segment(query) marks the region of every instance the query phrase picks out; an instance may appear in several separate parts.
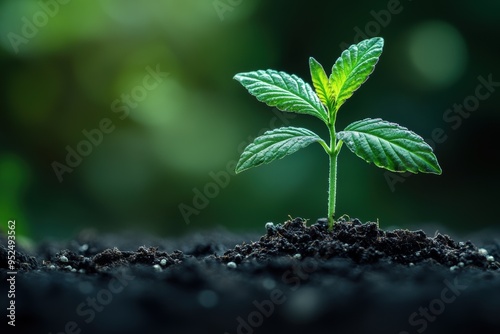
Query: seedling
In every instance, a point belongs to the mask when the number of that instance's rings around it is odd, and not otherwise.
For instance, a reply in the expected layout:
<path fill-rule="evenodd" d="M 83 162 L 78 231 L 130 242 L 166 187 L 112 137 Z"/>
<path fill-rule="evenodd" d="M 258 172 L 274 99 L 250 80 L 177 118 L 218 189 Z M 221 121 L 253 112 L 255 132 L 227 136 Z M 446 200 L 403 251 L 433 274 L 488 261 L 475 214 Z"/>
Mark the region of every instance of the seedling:
<path fill-rule="evenodd" d="M 313 132 L 304 128 L 292 127 L 284 127 L 265 132 L 245 148 L 236 166 L 236 173 L 282 158 L 317 141 L 329 156 L 329 165 L 328 219 L 330 227 L 333 227 L 336 201 L 337 159 L 344 143 L 356 155 L 367 162 L 394 172 L 428 173 L 441 174 L 442 171 L 431 147 L 418 135 L 402 126 L 379 119 L 369 118 L 355 122 L 347 126 L 344 131 L 336 132 L 335 126 L 338 110 L 368 78 L 373 71 L 381 55 L 384 43 L 383 38 L 375 37 L 351 46 L 342 53 L 333 66 L 331 76 L 327 76 L 321 64 L 311 57 L 309 61 L 311 75 L 314 88 L 297 76 L 273 70 L 262 70 L 237 74 L 234 78 L 259 100 L 282 111 L 313 115 L 325 123 L 329 130 L 330 138 L 329 144 Z"/>

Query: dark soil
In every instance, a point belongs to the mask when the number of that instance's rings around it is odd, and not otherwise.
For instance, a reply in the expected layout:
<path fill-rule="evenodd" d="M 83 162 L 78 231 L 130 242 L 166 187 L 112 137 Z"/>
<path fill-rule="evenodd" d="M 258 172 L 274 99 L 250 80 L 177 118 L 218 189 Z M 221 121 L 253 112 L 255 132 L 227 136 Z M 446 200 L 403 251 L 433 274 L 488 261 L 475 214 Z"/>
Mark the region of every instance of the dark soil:
<path fill-rule="evenodd" d="M 341 221 L 330 232 L 323 218 L 308 227 L 304 220 L 297 218 L 282 224 L 266 224 L 267 233 L 263 237 L 239 236 L 224 232 L 193 236 L 180 240 L 142 239 L 136 236 L 100 236 L 84 234 L 66 244 L 42 243 L 32 255 L 17 249 L 16 260 L 19 269 L 16 278 L 16 327 L 7 326 L 7 320 L 4 314 L 2 326 L 13 333 L 216 333 L 222 334 L 246 333 L 500 333 L 500 245 L 497 235 L 489 235 L 489 241 L 479 247 L 468 241 L 458 242 L 441 233 L 429 238 L 423 231 L 396 230 L 383 232 L 375 223 L 363 224 L 357 220 Z M 7 277 L 7 251 L 3 240 L 0 247 L 1 307 L 6 313 Z"/>

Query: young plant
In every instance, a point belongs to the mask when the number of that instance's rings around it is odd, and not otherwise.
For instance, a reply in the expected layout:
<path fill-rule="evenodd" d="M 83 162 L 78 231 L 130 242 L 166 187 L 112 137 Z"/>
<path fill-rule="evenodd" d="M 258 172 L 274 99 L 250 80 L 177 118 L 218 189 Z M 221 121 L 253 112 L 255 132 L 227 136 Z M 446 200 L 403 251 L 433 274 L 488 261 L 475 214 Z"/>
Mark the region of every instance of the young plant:
<path fill-rule="evenodd" d="M 336 199 L 337 159 L 344 143 L 355 154 L 367 162 L 394 172 L 428 173 L 441 174 L 441 169 L 431 147 L 418 135 L 399 125 L 376 118 L 357 121 L 347 126 L 344 131 L 336 132 L 335 126 L 338 110 L 368 78 L 373 71 L 381 55 L 384 43 L 383 38 L 375 37 L 351 46 L 342 53 L 333 66 L 331 76 L 327 76 L 321 64 L 311 57 L 309 61 L 311 75 L 314 88 L 297 76 L 271 70 L 262 70 L 237 74 L 234 78 L 259 100 L 282 111 L 313 115 L 322 120 L 329 129 L 330 139 L 328 143 L 313 132 L 304 128 L 284 127 L 268 131 L 245 148 L 236 166 L 236 173 L 282 158 L 317 141 L 329 156 L 329 181 L 328 216 L 330 227 L 333 227 Z"/>

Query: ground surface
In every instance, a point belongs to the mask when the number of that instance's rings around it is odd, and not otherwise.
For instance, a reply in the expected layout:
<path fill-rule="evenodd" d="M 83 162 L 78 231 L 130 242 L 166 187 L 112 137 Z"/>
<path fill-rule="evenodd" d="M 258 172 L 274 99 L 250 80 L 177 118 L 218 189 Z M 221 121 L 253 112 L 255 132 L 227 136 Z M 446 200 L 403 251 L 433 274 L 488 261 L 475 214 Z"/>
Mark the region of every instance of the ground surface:
<path fill-rule="evenodd" d="M 238 235 L 222 232 L 193 236 L 180 240 L 143 239 L 135 235 L 98 237 L 91 234 L 83 234 L 68 243 L 44 243 L 32 254 L 17 251 L 18 273 L 16 277 L 16 328 L 7 328 L 14 333 L 218 333 L 223 334 L 246 333 L 500 333 L 500 239 L 498 234 L 490 234 L 487 241 L 477 246 L 467 241 L 455 241 L 445 235 L 437 234 L 430 237 L 421 231 L 412 232 L 405 230 L 383 231 L 374 223 L 362 224 L 357 220 L 342 221 L 329 232 L 324 219 L 311 225 L 298 218 L 282 224 L 267 224 L 265 236 Z M 7 253 L 2 240 L 0 248 L 1 309 L 6 311 L 7 279 Z M 8 327 L 3 315 L 2 327 Z"/>

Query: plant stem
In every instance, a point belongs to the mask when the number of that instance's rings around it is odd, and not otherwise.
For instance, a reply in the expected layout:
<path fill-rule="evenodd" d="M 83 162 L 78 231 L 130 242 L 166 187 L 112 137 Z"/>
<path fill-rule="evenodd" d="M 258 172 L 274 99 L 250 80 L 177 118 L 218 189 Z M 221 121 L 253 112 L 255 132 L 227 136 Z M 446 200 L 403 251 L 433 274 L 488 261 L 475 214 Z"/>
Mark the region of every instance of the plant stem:
<path fill-rule="evenodd" d="M 328 200 L 328 216 L 329 226 L 331 230 L 333 228 L 336 200 L 336 196 L 337 174 L 337 162 L 338 152 L 334 152 L 330 153 L 329 158 L 330 162 L 329 175 L 329 188 L 328 193 L 329 191 Z"/>
<path fill-rule="evenodd" d="M 337 148 L 337 144 L 335 126 L 336 116 L 336 112 L 333 112 L 329 124 L 330 139 L 329 162 L 329 178 L 328 201 L 328 216 L 329 226 L 331 230 L 333 228 L 336 200 L 337 171 L 337 159 L 340 149 L 341 148 Z"/>

